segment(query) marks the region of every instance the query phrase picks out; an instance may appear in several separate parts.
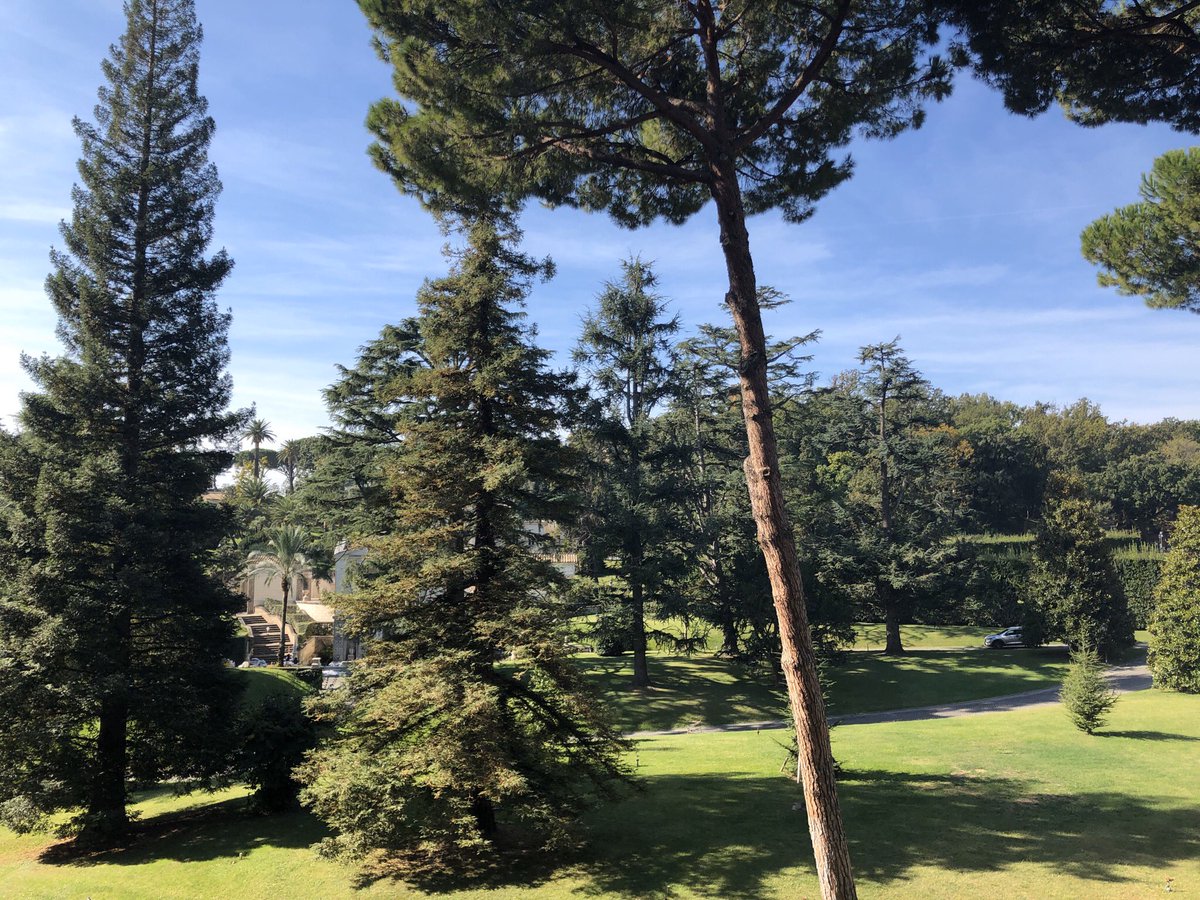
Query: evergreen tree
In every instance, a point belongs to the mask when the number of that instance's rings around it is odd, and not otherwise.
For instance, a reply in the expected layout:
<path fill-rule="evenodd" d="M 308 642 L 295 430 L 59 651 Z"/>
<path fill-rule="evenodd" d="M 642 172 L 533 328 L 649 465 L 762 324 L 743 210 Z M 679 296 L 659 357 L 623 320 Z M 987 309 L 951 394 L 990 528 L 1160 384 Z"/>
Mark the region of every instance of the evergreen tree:
<path fill-rule="evenodd" d="M 290 596 L 298 578 L 312 568 L 310 538 L 303 528 L 293 525 L 286 525 L 271 530 L 266 534 L 266 539 L 247 555 L 246 570 L 251 576 L 264 575 L 268 584 L 271 580 L 278 579 L 281 588 L 282 606 L 280 629 L 281 636 L 279 645 L 277 664 L 284 665 L 287 640 L 287 621 Z"/>
<path fill-rule="evenodd" d="M 574 358 L 587 374 L 603 408 L 596 426 L 577 434 L 577 441 L 590 449 L 596 477 L 583 528 L 590 555 L 597 560 L 617 559 L 616 571 L 627 588 L 628 617 L 633 654 L 633 686 L 643 688 L 650 684 L 647 656 L 646 606 L 661 602 L 674 562 L 672 534 L 677 530 L 680 491 L 667 458 L 678 455 L 680 448 L 659 439 L 670 434 L 656 427 L 652 415 L 666 404 L 672 393 L 673 335 L 679 330 L 678 318 L 666 318 L 666 301 L 656 293 L 657 279 L 650 267 L 637 258 L 623 262 L 621 281 L 608 283 L 598 298 L 597 308 L 586 317 Z"/>
<path fill-rule="evenodd" d="M 1133 622 L 1122 586 L 1115 569 L 1111 551 L 1105 542 L 1097 510 L 1091 502 L 1070 495 L 1051 499 L 1034 543 L 1032 570 L 1029 585 L 1031 600 L 1043 607 L 1048 637 L 1063 639 L 1074 648 L 1091 650 L 1108 660 L 1133 643 Z"/>
<path fill-rule="evenodd" d="M 678 432 L 677 441 L 690 451 L 676 478 L 685 489 L 691 533 L 688 569 L 677 589 L 678 596 L 721 632 L 721 656 L 778 659 L 779 648 L 767 571 L 756 541 L 754 521 L 745 484 L 743 462 L 748 452 L 737 381 L 738 341 L 733 328 L 707 324 L 678 346 L 673 382 L 677 388 L 670 413 L 662 418 Z M 773 405 L 786 413 L 812 381 L 804 366 L 811 360 L 801 349 L 817 338 L 815 333 L 767 343 Z M 765 310 L 775 309 L 788 301 L 773 290 L 760 291 L 760 303 Z"/>
<path fill-rule="evenodd" d="M 950 539 L 957 530 L 966 505 L 962 489 L 962 458 L 968 450 L 957 433 L 943 424 L 931 387 L 904 355 L 896 340 L 862 348 L 859 358 L 864 367 L 849 384 L 862 406 L 843 405 L 850 418 L 845 422 L 842 442 L 833 446 L 820 473 L 832 511 L 827 520 L 814 522 L 820 580 L 850 588 L 870 619 L 882 618 L 886 628 L 885 654 L 903 654 L 900 624 L 930 605 L 936 583 L 950 571 L 957 551 Z"/>
<path fill-rule="evenodd" d="M 320 710 L 334 731 L 302 768 L 303 799 L 338 832 L 331 848 L 352 853 L 378 848 L 404 852 L 415 864 L 450 868 L 458 858 L 489 852 L 507 826 L 514 837 L 534 831 L 547 846 L 557 846 L 593 792 L 607 793 L 621 773 L 621 743 L 605 723 L 568 655 L 564 610 L 556 598 L 562 578 L 524 523 L 562 518 L 566 469 L 560 436 L 571 378 L 546 371 L 547 353 L 530 344 L 520 307 L 532 279 L 548 274 L 548 267 L 514 251 L 516 232 L 477 220 L 449 276 L 427 283 L 418 295 L 421 316 L 405 325 L 410 340 L 367 348 L 372 361 L 347 373 L 332 395 L 353 397 L 360 370 L 386 367 L 393 375 L 377 396 L 374 433 L 396 437 L 382 479 L 394 508 L 393 530 L 364 540 L 369 552 L 352 595 L 338 605 L 351 631 L 366 638 L 366 652 L 343 690 L 330 693 Z"/>
<path fill-rule="evenodd" d="M 1200 694 L 1200 507 L 1186 506 L 1181 508 L 1171 535 L 1171 547 L 1164 561 L 1160 578 L 1155 590 L 1156 608 L 1151 622 L 1148 660 L 1156 687 Z"/>
<path fill-rule="evenodd" d="M 1117 695 L 1108 686 L 1104 676 L 1104 665 L 1094 649 L 1079 649 L 1072 652 L 1070 665 L 1060 691 L 1060 699 L 1074 725 L 1089 735 L 1104 725 L 1108 714 L 1116 701 Z"/>
<path fill-rule="evenodd" d="M 276 438 L 269 422 L 261 418 L 254 418 L 248 424 L 242 434 L 243 438 L 251 442 L 253 448 L 251 456 L 253 471 L 253 479 L 258 480 L 261 476 L 261 472 L 263 465 L 262 445 L 271 442 Z M 275 464 L 271 461 L 267 461 L 268 467 Z"/>
<path fill-rule="evenodd" d="M 1142 201 L 1120 208 L 1090 224 L 1082 233 L 1082 249 L 1085 259 L 1102 267 L 1097 279 L 1102 286 L 1115 286 L 1121 294 L 1142 296 L 1149 307 L 1183 309 L 1200 313 L 1200 146 L 1187 149 L 1169 151 L 1155 160 L 1151 172 L 1143 177 L 1141 188 Z"/>
<path fill-rule="evenodd" d="M 107 85 L 100 89 L 95 123 L 74 122 L 82 147 L 72 220 L 61 227 L 66 250 L 54 252 L 47 289 L 58 316 L 65 355 L 24 361 L 38 391 L 24 395 L 20 436 L 6 438 L 0 458 L 0 704 L 6 725 L 0 732 L 0 809 L 40 813 L 81 808 L 74 822 L 89 841 L 112 843 L 126 830 L 129 780 L 206 777 L 226 765 L 232 682 L 220 667 L 238 599 L 205 570 L 227 523 L 222 510 L 200 498 L 232 456 L 223 450 L 238 433 L 242 417 L 229 413 L 228 316 L 217 309 L 213 295 L 233 265 L 223 251 L 207 257 L 219 181 L 206 153 L 215 127 L 195 86 L 201 36 L 191 0 L 131 0 L 126 5 L 127 29 L 102 66 Z"/>
<path fill-rule="evenodd" d="M 1087 126 L 1110 121 L 1137 122 L 1164 121 L 1181 130 L 1195 131 L 1200 122 L 1200 35 L 1200 12 L 1191 0 L 1143 0 L 1131 3 L 1108 0 L 935 0 L 932 7 L 960 30 L 954 53 L 965 57 L 979 76 L 1003 91 L 1006 104 L 1012 111 L 1033 116 L 1044 112 L 1054 103 L 1060 103 L 1071 118 Z"/>

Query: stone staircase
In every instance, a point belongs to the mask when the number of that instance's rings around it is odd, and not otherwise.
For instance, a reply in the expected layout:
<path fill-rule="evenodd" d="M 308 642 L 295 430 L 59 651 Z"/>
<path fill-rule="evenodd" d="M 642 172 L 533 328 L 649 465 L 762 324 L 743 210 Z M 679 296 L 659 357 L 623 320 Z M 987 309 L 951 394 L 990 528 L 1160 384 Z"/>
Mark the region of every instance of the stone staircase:
<path fill-rule="evenodd" d="M 279 657 L 280 631 L 278 625 L 267 621 L 262 615 L 243 613 L 237 615 L 250 633 L 250 655 L 264 660 L 273 664 Z M 289 639 L 284 648 L 285 654 L 293 649 Z"/>

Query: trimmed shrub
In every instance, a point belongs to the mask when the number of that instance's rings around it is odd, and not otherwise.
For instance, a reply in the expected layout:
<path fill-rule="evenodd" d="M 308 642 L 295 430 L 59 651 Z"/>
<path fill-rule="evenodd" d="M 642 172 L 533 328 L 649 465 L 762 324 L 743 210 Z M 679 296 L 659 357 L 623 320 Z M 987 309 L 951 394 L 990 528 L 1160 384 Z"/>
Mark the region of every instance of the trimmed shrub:
<path fill-rule="evenodd" d="M 1117 574 L 1122 584 L 1136 628 L 1147 628 L 1152 619 L 1155 606 L 1155 589 L 1160 577 L 1162 562 L 1162 558 L 1154 556 L 1119 556 L 1114 560 Z"/>
<path fill-rule="evenodd" d="M 1172 534 L 1171 548 L 1163 564 L 1161 577 L 1155 590 L 1156 606 L 1151 624 L 1148 659 L 1156 687 L 1200 694 L 1200 507 L 1182 506 Z"/>
<path fill-rule="evenodd" d="M 1090 735 L 1105 724 L 1108 715 L 1118 697 L 1109 687 L 1103 675 L 1104 666 L 1096 652 L 1090 649 L 1076 651 L 1072 654 L 1071 663 L 1060 692 L 1060 699 L 1074 725 L 1079 729 Z"/>

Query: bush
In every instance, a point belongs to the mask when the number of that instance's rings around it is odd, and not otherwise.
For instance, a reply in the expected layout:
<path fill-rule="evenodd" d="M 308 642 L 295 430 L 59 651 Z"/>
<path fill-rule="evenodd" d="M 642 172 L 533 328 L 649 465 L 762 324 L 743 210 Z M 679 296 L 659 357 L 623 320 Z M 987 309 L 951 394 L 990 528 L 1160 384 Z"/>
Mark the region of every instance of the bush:
<path fill-rule="evenodd" d="M 1125 592 L 1130 610 L 1137 628 L 1147 628 L 1152 619 L 1155 606 L 1155 589 L 1159 581 L 1162 563 L 1162 559 L 1154 556 L 1118 556 L 1115 561 L 1116 570 Z"/>
<path fill-rule="evenodd" d="M 1079 729 L 1093 735 L 1096 729 L 1104 725 L 1108 714 L 1116 701 L 1116 695 L 1108 686 L 1103 674 L 1104 666 L 1094 649 L 1078 650 L 1072 654 L 1070 667 L 1061 688 L 1060 699 L 1073 723 Z"/>
<path fill-rule="evenodd" d="M 1184 506 L 1180 510 L 1172 536 L 1171 549 L 1163 563 L 1162 574 L 1155 591 L 1156 609 L 1151 623 L 1148 659 L 1156 687 L 1200 694 L 1200 507 Z"/>
<path fill-rule="evenodd" d="M 251 799 L 252 805 L 261 812 L 284 812 L 295 804 L 299 786 L 291 774 L 301 762 L 306 751 L 315 745 L 315 725 L 305 713 L 300 695 L 277 692 L 265 696 L 245 710 L 241 727 L 242 740 L 236 768 L 240 778 L 256 789 Z"/>

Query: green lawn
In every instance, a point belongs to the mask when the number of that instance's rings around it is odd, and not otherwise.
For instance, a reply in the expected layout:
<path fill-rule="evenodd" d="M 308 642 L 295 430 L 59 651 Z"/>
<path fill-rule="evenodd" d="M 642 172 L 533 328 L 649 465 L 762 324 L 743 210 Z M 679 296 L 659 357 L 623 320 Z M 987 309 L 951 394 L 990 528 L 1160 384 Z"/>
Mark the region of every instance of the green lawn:
<path fill-rule="evenodd" d="M 1167 877 L 1185 897 L 1200 892 L 1200 767 L 1195 766 L 1200 738 L 1200 697 L 1148 692 L 1123 696 L 1106 731 L 1092 738 L 1073 730 L 1057 707 L 946 720 L 837 728 L 834 732 L 835 753 L 847 771 L 840 790 L 863 898 L 1145 898 L 1161 896 Z M 675 736 L 640 742 L 636 755 L 642 791 L 587 816 L 589 846 L 556 871 L 525 871 L 504 882 L 472 887 L 441 884 L 436 895 L 450 900 L 565 900 L 569 898 L 785 898 L 817 896 L 798 789 L 778 774 L 784 758 L 780 731 Z M 142 806 L 147 837 L 130 849 L 82 860 L 46 853 L 47 839 L 0 834 L 0 894 L 17 898 L 272 898 L 296 892 L 324 898 L 429 896 L 395 881 L 356 885 L 354 869 L 316 857 L 309 847 L 322 829 L 303 813 L 266 819 L 243 815 L 239 791 L 195 798 L 150 797 Z"/>
<path fill-rule="evenodd" d="M 284 669 L 268 667 L 229 670 L 232 677 L 245 680 L 246 687 L 242 696 L 242 703 L 247 706 L 259 703 L 268 696 L 276 694 L 293 694 L 302 696 L 311 693 L 314 689 L 298 679 Z"/>
<path fill-rule="evenodd" d="M 844 662 L 828 669 L 825 676 L 832 714 L 848 714 L 962 701 L 1011 694 L 1056 685 L 1065 673 L 1067 660 L 1064 648 L 1042 648 L 1034 650 L 916 650 L 902 657 L 886 657 L 878 653 L 856 652 L 847 654 Z M 579 663 L 612 707 L 622 731 L 662 730 L 782 718 L 786 716 L 785 692 L 768 673 L 746 669 L 743 665 L 702 654 L 691 657 L 651 654 L 650 668 L 654 686 L 644 692 L 630 689 L 632 657 L 606 658 L 588 654 L 579 656 Z"/>
<path fill-rule="evenodd" d="M 984 638 L 1000 629 L 974 626 L 948 626 L 900 625 L 901 639 L 906 649 L 929 649 L 982 648 Z M 856 639 L 853 650 L 882 650 L 886 644 L 885 627 L 882 623 L 857 623 L 855 627 Z"/>

